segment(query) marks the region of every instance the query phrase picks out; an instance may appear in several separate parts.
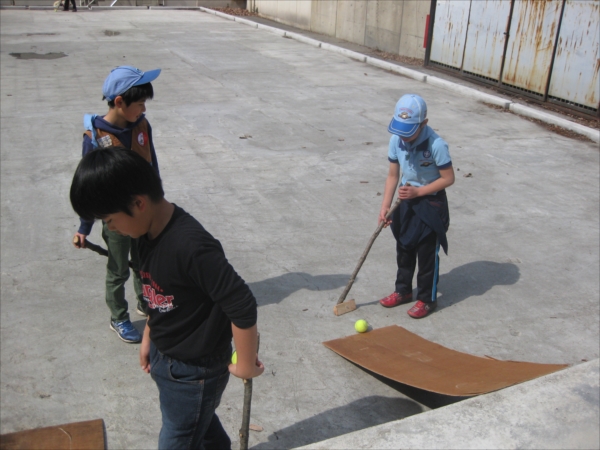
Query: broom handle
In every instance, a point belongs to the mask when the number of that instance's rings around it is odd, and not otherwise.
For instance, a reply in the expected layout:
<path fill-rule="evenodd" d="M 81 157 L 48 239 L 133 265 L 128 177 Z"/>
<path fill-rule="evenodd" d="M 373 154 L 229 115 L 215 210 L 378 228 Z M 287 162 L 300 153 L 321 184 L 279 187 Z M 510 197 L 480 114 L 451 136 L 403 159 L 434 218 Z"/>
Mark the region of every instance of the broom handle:
<path fill-rule="evenodd" d="M 349 281 L 337 302 L 338 305 L 343 302 L 348 294 L 358 273 L 364 262 L 374 242 L 382 230 L 385 225 L 386 221 L 390 218 L 395 209 L 400 205 L 402 199 L 397 198 L 395 202 L 390 209 L 386 215 L 385 220 L 381 222 L 372 236 L 357 265 L 354 271 L 351 276 Z"/>

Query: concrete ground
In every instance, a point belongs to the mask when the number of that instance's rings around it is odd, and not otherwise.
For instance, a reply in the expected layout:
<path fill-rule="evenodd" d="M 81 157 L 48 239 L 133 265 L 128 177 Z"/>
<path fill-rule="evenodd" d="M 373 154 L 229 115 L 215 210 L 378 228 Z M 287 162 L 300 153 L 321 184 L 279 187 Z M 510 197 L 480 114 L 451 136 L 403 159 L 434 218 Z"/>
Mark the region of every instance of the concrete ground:
<path fill-rule="evenodd" d="M 600 444 L 598 404 L 599 400 L 599 360 L 597 359 L 552 374 L 485 395 L 473 398 L 401 420 L 387 423 L 351 433 L 303 447 L 303 449 L 347 449 L 351 448 L 372 449 L 489 449 L 519 449 L 523 448 L 546 449 L 598 449 Z"/>
<path fill-rule="evenodd" d="M 167 197 L 192 213 L 221 241 L 232 264 L 249 283 L 258 300 L 262 358 L 268 370 L 255 381 L 251 422 L 265 428 L 250 435 L 250 445 L 260 449 L 300 447 L 404 418 L 456 401 L 382 380 L 328 351 L 321 342 L 353 334 L 354 321 L 363 317 L 375 328 L 396 324 L 440 344 L 459 351 L 502 359 L 576 365 L 599 358 L 599 144 L 560 136 L 518 116 L 493 109 L 467 96 L 386 71 L 333 52 L 198 11 L 132 9 L 116 11 L 96 10 L 65 14 L 51 11 L 2 10 L 0 14 L 1 186 L 0 433 L 97 418 L 105 420 L 109 448 L 156 448 L 161 419 L 154 382 L 138 368 L 137 345 L 123 344 L 110 329 L 104 298 L 104 261 L 99 255 L 74 249 L 70 243 L 78 222 L 68 202 L 69 183 L 80 156 L 83 113 L 105 113 L 100 87 L 112 67 L 128 63 L 144 70 L 162 67 L 148 111 Z M 390 310 L 379 307 L 377 299 L 393 291 L 395 256 L 393 237 L 387 230 L 377 239 L 349 295 L 360 305 L 357 311 L 336 318 L 332 309 L 376 226 L 387 169 L 387 127 L 398 97 L 412 91 L 427 99 L 431 126 L 449 142 L 457 179 L 448 191 L 451 215 L 449 256 L 441 256 L 439 309 L 418 322 L 405 315 L 410 304 Z M 236 447 L 241 416 L 243 382 L 231 378 L 218 412 Z M 89 240 L 101 243 L 98 225 Z M 144 321 L 134 313 L 134 322 L 141 330 Z M 55 59 L 46 54 L 62 52 L 67 56 Z M 28 59 L 28 54 L 45 55 L 44 59 Z"/>

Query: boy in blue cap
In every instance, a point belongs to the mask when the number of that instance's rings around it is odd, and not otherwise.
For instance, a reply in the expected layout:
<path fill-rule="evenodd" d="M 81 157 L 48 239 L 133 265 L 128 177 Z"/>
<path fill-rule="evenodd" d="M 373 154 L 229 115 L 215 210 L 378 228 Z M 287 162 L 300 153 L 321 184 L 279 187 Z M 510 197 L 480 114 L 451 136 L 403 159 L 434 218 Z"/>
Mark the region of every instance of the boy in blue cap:
<path fill-rule="evenodd" d="M 390 225 L 396 242 L 398 268 L 394 292 L 379 301 L 382 306 L 390 308 L 412 301 L 412 282 L 415 269 L 418 260 L 417 289 L 417 303 L 407 311 L 410 317 L 423 318 L 436 308 L 437 286 L 439 275 L 439 250 L 440 244 L 447 254 L 446 232 L 449 226 L 449 213 L 445 189 L 454 183 L 455 178 L 447 143 L 428 126 L 426 103 L 419 95 L 407 94 L 400 98 L 395 107 L 395 113 L 387 130 L 392 134 L 389 142 L 388 157 L 390 164 L 379 219 L 380 223 L 385 221 L 385 226 Z M 403 201 L 389 220 L 385 219 L 399 181 L 398 196 Z M 403 176 L 400 180 L 400 168 Z"/>
<path fill-rule="evenodd" d="M 144 72 L 132 66 L 121 66 L 112 70 L 103 84 L 103 99 L 108 101 L 109 112 L 103 117 L 86 114 L 84 118 L 84 126 L 86 130 L 83 136 L 82 156 L 97 148 L 103 148 L 113 146 L 121 146 L 138 153 L 159 173 L 158 163 L 152 139 L 152 129 L 144 114 L 146 110 L 145 103 L 147 99 L 152 99 L 154 94 L 151 82 L 159 76 L 161 69 Z M 106 279 L 106 303 L 111 313 L 110 328 L 117 333 L 118 337 L 125 342 L 132 343 L 140 342 L 143 338 L 131 323 L 128 311 L 128 304 L 125 298 L 125 284 L 129 277 L 129 253 L 133 264 L 134 288 L 137 299 L 137 313 L 143 316 L 147 315 L 143 300 L 141 280 L 138 271 L 138 254 L 135 240 L 110 230 L 107 226 L 103 224 L 102 236 L 108 248 L 108 257 Z M 85 245 L 85 239 L 91 231 L 94 222 L 80 218 L 80 226 L 74 238 L 75 246 L 82 249 Z"/>
<path fill-rule="evenodd" d="M 162 421 L 158 449 L 231 449 L 231 442 L 216 413 L 230 374 L 245 379 L 256 377 L 264 373 L 264 365 L 258 360 L 257 302 L 249 288 L 228 261 L 221 245 L 198 221 L 181 208 L 165 199 L 160 177 L 138 154 L 123 148 L 114 147 L 89 152 L 79 163 L 71 184 L 70 197 L 73 208 L 80 216 L 90 220 L 100 217 L 109 229 L 130 237 L 138 242 L 145 301 L 148 305 L 148 317 L 138 359 L 142 370 L 151 375 L 158 388 Z M 232 336 L 236 346 L 237 362 L 231 363 Z"/>

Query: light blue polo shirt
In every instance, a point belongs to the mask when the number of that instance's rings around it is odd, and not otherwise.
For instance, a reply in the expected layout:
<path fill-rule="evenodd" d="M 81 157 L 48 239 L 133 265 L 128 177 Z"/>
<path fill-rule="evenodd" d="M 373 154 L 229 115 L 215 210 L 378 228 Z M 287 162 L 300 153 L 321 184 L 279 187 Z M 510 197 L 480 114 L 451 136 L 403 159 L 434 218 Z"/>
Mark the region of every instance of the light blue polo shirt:
<path fill-rule="evenodd" d="M 388 159 L 391 163 L 400 163 L 402 176 L 401 185 L 408 183 L 417 187 L 429 184 L 440 177 L 439 169 L 444 169 L 450 167 L 452 163 L 447 143 L 439 136 L 429 126 L 425 126 L 418 137 L 414 142 L 406 143 L 400 139 L 399 135 L 392 135 L 389 142 Z M 429 140 L 428 144 L 420 145 Z"/>

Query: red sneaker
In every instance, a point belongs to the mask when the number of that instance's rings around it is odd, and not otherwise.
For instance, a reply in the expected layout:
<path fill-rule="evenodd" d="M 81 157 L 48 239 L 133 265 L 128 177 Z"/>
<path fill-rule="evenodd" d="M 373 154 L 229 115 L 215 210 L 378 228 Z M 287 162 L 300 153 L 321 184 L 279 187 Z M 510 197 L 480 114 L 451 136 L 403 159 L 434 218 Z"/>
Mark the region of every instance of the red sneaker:
<path fill-rule="evenodd" d="M 380 300 L 379 299 L 379 303 L 383 306 L 389 308 L 397 306 L 412 301 L 412 293 L 405 294 L 403 295 L 395 292 Z"/>
<path fill-rule="evenodd" d="M 407 311 L 408 315 L 414 318 L 421 318 L 425 317 L 435 310 L 437 303 L 425 303 L 419 300 L 418 300 L 416 304 L 411 308 Z"/>

